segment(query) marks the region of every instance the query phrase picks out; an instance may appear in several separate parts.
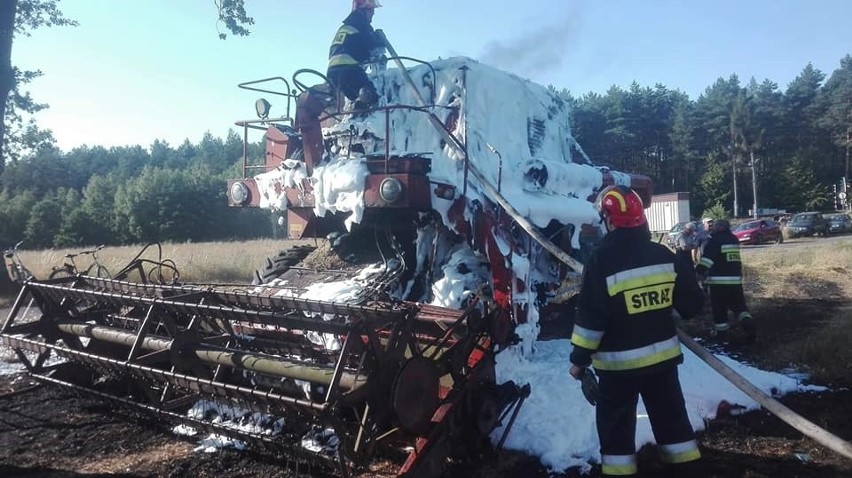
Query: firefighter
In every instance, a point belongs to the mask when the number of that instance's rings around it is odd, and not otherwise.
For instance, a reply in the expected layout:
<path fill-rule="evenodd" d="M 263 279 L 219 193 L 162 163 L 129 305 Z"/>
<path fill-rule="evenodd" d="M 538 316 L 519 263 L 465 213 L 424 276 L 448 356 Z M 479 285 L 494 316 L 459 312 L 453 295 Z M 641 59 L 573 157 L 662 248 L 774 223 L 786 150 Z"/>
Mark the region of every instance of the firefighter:
<path fill-rule="evenodd" d="M 685 224 L 681 233 L 678 237 L 676 248 L 676 255 L 693 268 L 696 264 L 697 250 L 699 246 L 699 239 L 696 230 L 695 224 L 692 221 Z"/>
<path fill-rule="evenodd" d="M 579 380 L 588 373 L 586 369 L 592 364 L 600 380 L 597 398 L 596 423 L 600 441 L 602 471 L 604 476 L 629 476 L 637 474 L 635 439 L 638 396 L 642 396 L 662 459 L 669 465 L 673 476 L 696 476 L 700 471 L 700 454 L 687 413 L 677 370 L 683 360 L 672 311 L 676 310 L 685 319 L 700 313 L 703 303 L 703 294 L 696 281 L 693 267 L 677 258 L 667 247 L 652 241 L 646 223 L 642 201 L 636 192 L 624 186 L 612 186 L 599 193 L 596 206 L 608 232 L 586 264 L 573 333 L 570 374 Z"/>
<path fill-rule="evenodd" d="M 706 244 L 709 240 L 713 225 L 714 219 L 709 217 L 702 218 L 702 229 L 699 231 L 697 231 L 697 238 L 698 246 L 697 253 L 695 256 L 695 263 L 697 264 L 700 260 L 701 255 Z"/>
<path fill-rule="evenodd" d="M 381 57 L 385 49 L 384 36 L 374 30 L 371 24 L 375 9 L 381 6 L 377 0 L 353 0 L 351 13 L 343 20 L 343 25 L 337 30 L 329 50 L 329 62 L 327 72 L 327 77 L 330 83 L 350 100 L 354 102 L 353 109 L 357 110 L 367 108 L 375 104 L 379 98 L 376 89 L 366 74 L 361 64 Z"/>
<path fill-rule="evenodd" d="M 696 270 L 699 278 L 708 286 L 709 290 L 714 324 L 711 333 L 721 339 L 725 339 L 730 326 L 728 319 L 728 310 L 733 311 L 739 321 L 740 325 L 748 340 L 753 340 L 757 337 L 753 318 L 748 310 L 745 301 L 742 283 L 742 267 L 739 240 L 730 230 L 730 224 L 727 220 L 721 219 L 712 223 L 712 231 Z"/>

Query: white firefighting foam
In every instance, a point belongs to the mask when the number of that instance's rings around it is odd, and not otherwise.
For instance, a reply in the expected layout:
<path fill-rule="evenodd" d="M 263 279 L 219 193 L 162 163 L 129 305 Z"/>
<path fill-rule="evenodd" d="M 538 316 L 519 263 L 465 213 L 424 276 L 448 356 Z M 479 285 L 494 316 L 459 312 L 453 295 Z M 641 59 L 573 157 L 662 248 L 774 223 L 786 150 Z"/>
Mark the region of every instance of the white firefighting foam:
<path fill-rule="evenodd" d="M 565 224 L 595 223 L 598 216 L 587 199 L 602 183 L 602 170 L 591 163 L 580 150 L 570 131 L 570 112 L 566 102 L 544 87 L 467 58 L 458 57 L 413 67 L 410 71 L 420 94 L 432 107 L 428 110 L 452 128 L 451 133 L 465 144 L 468 161 L 483 173 L 492 184 L 499 185 L 501 194 L 537 226 L 546 227 L 553 219 Z M 455 186 L 459 195 L 464 188 L 464 162 L 457 150 L 445 143 L 433 126 L 426 112 L 410 109 L 419 104 L 415 93 L 396 68 L 376 73 L 373 79 L 379 91 L 381 106 L 402 106 L 389 112 L 389 136 L 385 138 L 385 112 L 376 112 L 365 117 L 349 117 L 335 127 L 335 131 L 350 132 L 356 137 L 378 138 L 372 142 L 383 152 L 385 141 L 391 154 L 419 153 L 431 159 L 430 180 Z M 360 223 L 364 209 L 363 198 L 355 187 L 362 182 L 364 174 L 363 156 L 348 153 L 345 137 L 330 159 L 311 179 L 314 186 L 316 203 L 315 213 L 321 217 L 327 212 L 352 212 L 346 224 Z M 261 193 L 262 207 L 278 210 L 285 208 L 280 186 L 292 186 L 301 173 L 290 164 L 256 177 Z M 446 215 L 451 202 L 433 196 L 433 207 L 442 214 L 445 224 L 452 226 Z M 467 193 L 472 199 L 480 195 L 480 185 L 469 179 Z M 529 173 L 534 169 L 546 171 L 546 177 Z M 573 242 L 578 248 L 577 227 Z"/>
<path fill-rule="evenodd" d="M 542 228 L 554 219 L 564 224 L 596 223 L 598 216 L 588 199 L 602 184 L 602 170 L 590 162 L 571 136 L 568 106 L 544 87 L 466 58 L 453 58 L 430 63 L 435 72 L 425 65 L 409 70 L 426 102 L 438 106 L 430 110 L 446 123 L 452 106 L 458 106 L 461 113 L 451 132 L 466 143 L 468 160 L 486 176 L 521 214 Z M 542 464 L 556 472 L 575 467 L 585 470 L 600 460 L 593 408 L 584 399 L 579 384 L 568 375 L 570 340 L 538 342 L 535 307 L 530 307 L 530 321 L 516 331 L 525 339 L 519 346 L 502 351 L 497 357 L 497 379 L 531 385 L 531 391 L 507 439 L 505 446 L 540 458 Z M 390 153 L 426 153 L 431 159 L 430 179 L 455 186 L 461 191 L 464 185 L 464 163 L 456 151 L 441 140 L 425 113 L 402 109 L 390 112 Z M 685 361 L 679 371 L 690 419 L 695 430 L 704 430 L 706 420 L 715 419 L 719 405 L 723 401 L 752 410 L 759 406 L 689 351 L 684 349 Z M 457 308 L 481 281 L 480 260 L 468 247 L 445 252 L 448 258 L 442 277 L 432 284 L 433 304 Z M 804 385 L 795 377 L 763 371 L 719 354 L 719 358 L 767 394 L 779 395 L 795 391 L 824 390 L 820 387 Z M 356 193 L 357 181 L 327 179 L 334 167 L 328 166 L 323 178 L 321 203 L 334 196 L 334 208 L 323 205 L 319 210 L 351 211 L 350 223 L 359 223 L 363 209 L 362 199 Z M 418 105 L 414 95 L 398 70 L 390 69 L 373 78 L 382 97 L 381 105 Z M 358 285 L 352 282 L 316 284 L 302 296 L 344 302 Z M 355 128 L 360 136 L 368 130 L 381 139 L 384 135 L 384 119 L 380 113 L 341 124 L 338 129 Z M 646 413 L 640 399 L 636 440 L 637 447 L 655 442 Z M 534 259 L 513 256 L 512 267 L 517 277 L 547 273 L 531 266 Z M 452 202 L 433 196 L 432 203 L 448 226 L 447 210 Z M 483 194 L 475 181 L 468 183 L 467 194 L 473 198 Z M 630 184 L 628 175 L 610 171 L 617 184 Z M 432 241 L 431 235 L 420 233 L 417 241 Z M 501 436 L 502 428 L 493 433 L 495 441 Z M 498 238 L 498 247 L 508 249 Z M 537 172 L 546 171 L 546 178 Z"/>

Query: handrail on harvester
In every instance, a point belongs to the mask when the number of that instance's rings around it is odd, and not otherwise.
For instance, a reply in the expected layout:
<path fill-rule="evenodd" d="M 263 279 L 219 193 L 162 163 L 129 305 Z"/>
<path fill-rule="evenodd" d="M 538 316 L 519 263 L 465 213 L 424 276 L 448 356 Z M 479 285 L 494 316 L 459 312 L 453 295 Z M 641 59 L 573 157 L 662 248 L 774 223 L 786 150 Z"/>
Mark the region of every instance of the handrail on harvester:
<path fill-rule="evenodd" d="M 682 330 L 678 328 L 678 336 L 683 344 L 717 372 L 773 414 L 810 438 L 847 458 L 852 459 L 852 445 L 848 442 L 811 422 L 763 392 L 721 361 L 699 344 Z M 474 165 L 468 161 L 466 150 L 455 137 L 446 130 L 441 122 L 435 115 L 430 113 L 429 118 L 431 123 L 446 142 L 464 157 L 467 170 L 478 180 L 485 191 L 539 244 L 558 259 L 582 275 L 584 265 L 571 257 L 547 238 L 532 224 L 515 209 L 508 202 Z M 409 73 L 397 59 L 397 64 L 405 79 L 415 92 L 415 96 L 421 106 L 426 106 Z M 389 41 L 385 38 L 385 42 L 389 52 L 396 58 L 396 53 Z"/>
<path fill-rule="evenodd" d="M 553 243 L 545 236 L 525 217 L 518 212 L 496 189 L 475 166 L 468 161 L 466 149 L 452 134 L 445 129 L 443 123 L 433 113 L 429 112 L 429 120 L 448 145 L 452 147 L 464 157 L 465 167 L 480 183 L 485 190 L 512 218 L 518 224 L 543 247 L 565 264 L 572 268 L 578 273 L 582 272 L 582 264 Z M 390 42 L 385 37 L 385 42 L 388 49 L 407 83 L 412 87 L 416 99 L 421 107 L 427 106 L 406 68 L 402 64 Z"/>

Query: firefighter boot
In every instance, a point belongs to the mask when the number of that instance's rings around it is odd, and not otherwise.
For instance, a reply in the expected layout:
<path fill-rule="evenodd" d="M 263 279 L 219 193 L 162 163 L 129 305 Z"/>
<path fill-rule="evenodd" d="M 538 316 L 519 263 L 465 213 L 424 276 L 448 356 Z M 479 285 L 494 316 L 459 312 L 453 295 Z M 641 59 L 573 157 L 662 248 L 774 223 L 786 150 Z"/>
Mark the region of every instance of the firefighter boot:
<path fill-rule="evenodd" d="M 723 342 L 727 341 L 728 337 L 728 323 L 722 324 L 714 324 L 713 328 L 710 331 L 710 336 L 719 342 Z"/>
<path fill-rule="evenodd" d="M 748 342 L 753 342 L 757 339 L 757 335 L 756 328 L 754 324 L 754 319 L 749 313 L 745 312 L 740 315 L 740 324 Z"/>
<path fill-rule="evenodd" d="M 365 110 L 375 105 L 378 99 L 378 96 L 375 90 L 370 88 L 362 87 L 359 91 L 359 95 L 356 99 L 353 105 L 353 111 Z"/>

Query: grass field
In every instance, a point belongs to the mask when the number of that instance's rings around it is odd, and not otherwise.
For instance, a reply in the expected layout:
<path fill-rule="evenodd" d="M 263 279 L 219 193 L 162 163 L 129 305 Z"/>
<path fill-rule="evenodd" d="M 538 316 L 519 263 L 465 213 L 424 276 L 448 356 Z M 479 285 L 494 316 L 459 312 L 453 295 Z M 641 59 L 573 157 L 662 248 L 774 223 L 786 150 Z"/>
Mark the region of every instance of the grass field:
<path fill-rule="evenodd" d="M 778 370 L 788 367 L 805 368 L 818 383 L 834 383 L 846 385 L 852 382 L 852 310 L 852 237 L 825 243 L 819 240 L 795 247 L 746 248 L 743 256 L 746 294 L 748 302 L 768 343 L 761 344 L 759 352 L 761 365 Z"/>
<path fill-rule="evenodd" d="M 801 334 L 771 336 L 776 343 L 762 351 L 762 365 L 776 370 L 795 364 L 807 367 L 816 379 L 834 381 L 839 377 L 852 377 L 852 289 L 852 239 L 845 241 L 826 243 L 814 242 L 806 246 L 750 248 L 744 250 L 746 289 L 749 304 L 762 329 L 772 328 L 775 321 L 797 321 L 795 314 L 802 314 Z M 314 243 L 310 241 L 257 240 L 240 242 L 163 244 L 163 258 L 172 260 L 177 265 L 183 282 L 206 283 L 249 283 L 254 270 L 264 264 L 266 257 L 297 244 Z M 54 267 L 61 265 L 66 254 L 80 252 L 74 248 L 57 250 L 21 251 L 20 258 L 37 278 L 47 278 Z M 112 272 L 119 270 L 141 250 L 142 245 L 104 248 L 99 254 L 100 261 Z M 90 257 L 78 258 L 78 264 L 82 269 L 90 265 Z M 0 307 L 9 305 L 13 297 L 0 297 Z M 142 257 L 153 260 L 157 259 L 154 248 Z"/>
<path fill-rule="evenodd" d="M 267 257 L 297 244 L 313 243 L 313 241 L 293 241 L 265 239 L 261 240 L 234 242 L 188 243 L 168 243 L 162 245 L 162 258 L 173 260 L 180 272 L 181 280 L 186 282 L 243 283 L 251 281 L 253 271 L 262 265 Z M 24 265 L 29 268 L 36 278 L 47 278 L 54 267 L 61 266 L 65 260 L 65 255 L 78 253 L 81 249 L 50 249 L 38 251 L 23 251 L 19 254 Z M 142 250 L 142 244 L 133 246 L 107 247 L 98 252 L 99 261 L 112 272 L 120 270 Z M 79 256 L 75 258 L 79 269 L 84 269 L 91 264 L 91 256 Z M 156 260 L 156 248 L 150 248 L 142 258 Z"/>

